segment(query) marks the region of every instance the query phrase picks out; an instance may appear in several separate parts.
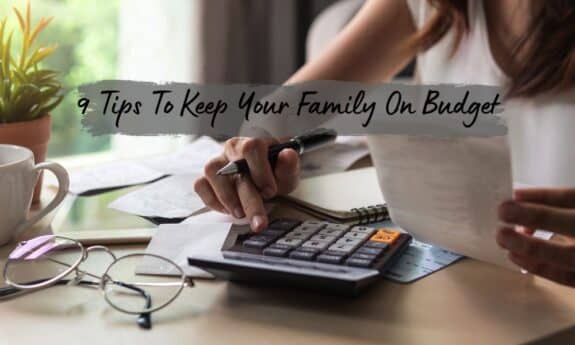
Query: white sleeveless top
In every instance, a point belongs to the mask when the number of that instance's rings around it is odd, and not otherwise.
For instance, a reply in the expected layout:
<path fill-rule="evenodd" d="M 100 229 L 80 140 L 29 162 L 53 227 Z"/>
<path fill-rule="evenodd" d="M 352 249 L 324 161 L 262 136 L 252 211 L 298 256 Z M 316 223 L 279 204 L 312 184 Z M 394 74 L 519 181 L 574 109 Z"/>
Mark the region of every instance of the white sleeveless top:
<path fill-rule="evenodd" d="M 542 96 L 531 99 L 517 99 L 506 102 L 504 114 L 509 128 L 508 137 L 511 150 L 514 183 L 553 187 L 570 186 L 575 187 L 575 89 L 560 95 Z M 448 83 L 463 84 L 479 84 L 505 86 L 508 79 L 496 63 L 491 53 L 483 1 L 479 0 L 468 0 L 469 4 L 470 32 L 463 39 L 454 56 L 450 56 L 453 36 L 451 32 L 436 45 L 417 57 L 417 70 L 419 82 L 423 84 Z M 418 29 L 431 17 L 433 9 L 426 0 L 406 0 Z M 376 138 L 370 138 L 370 147 L 376 151 L 378 144 Z"/>
<path fill-rule="evenodd" d="M 495 245 L 493 240 L 498 223 L 496 212 L 497 205 L 511 196 L 511 178 L 515 185 L 545 186 L 550 187 L 575 186 L 575 91 L 561 95 L 506 101 L 503 115 L 506 119 L 509 131 L 507 137 L 475 138 L 471 137 L 437 138 L 390 135 L 369 136 L 368 142 L 377 171 L 380 185 L 394 222 L 424 242 L 432 243 L 477 259 L 509 266 L 502 250 Z M 417 57 L 418 81 L 423 84 L 449 83 L 505 86 L 508 79 L 495 62 L 491 52 L 482 0 L 469 0 L 470 32 L 463 39 L 455 54 L 451 57 L 453 33 L 448 34 L 434 47 Z M 406 0 L 417 27 L 421 27 L 430 17 L 433 10 L 426 0 Z M 509 165 L 511 153 L 512 172 Z"/>

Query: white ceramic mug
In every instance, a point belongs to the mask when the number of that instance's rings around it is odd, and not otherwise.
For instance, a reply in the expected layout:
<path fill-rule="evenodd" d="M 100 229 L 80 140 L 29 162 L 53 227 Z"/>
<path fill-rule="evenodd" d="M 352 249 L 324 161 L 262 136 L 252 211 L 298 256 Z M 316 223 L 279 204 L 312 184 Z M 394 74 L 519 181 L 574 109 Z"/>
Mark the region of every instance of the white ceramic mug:
<path fill-rule="evenodd" d="M 46 162 L 35 165 L 32 151 L 23 147 L 12 145 L 0 145 L 0 246 L 8 243 L 11 239 L 30 227 L 59 205 L 67 194 L 69 185 L 69 180 L 67 172 L 61 165 L 51 162 Z M 28 211 L 31 204 L 34 188 L 39 175 L 42 169 L 50 170 L 57 178 L 59 186 L 57 194 L 48 205 L 28 219 Z"/>

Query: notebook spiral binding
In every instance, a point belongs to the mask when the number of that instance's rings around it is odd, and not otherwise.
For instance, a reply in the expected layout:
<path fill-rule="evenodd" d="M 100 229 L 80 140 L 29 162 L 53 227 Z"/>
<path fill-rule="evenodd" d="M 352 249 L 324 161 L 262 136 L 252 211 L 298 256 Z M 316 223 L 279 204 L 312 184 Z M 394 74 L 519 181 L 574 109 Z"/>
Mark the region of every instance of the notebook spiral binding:
<path fill-rule="evenodd" d="M 364 224 L 368 224 L 383 221 L 389 218 L 388 212 L 386 206 L 383 204 L 374 205 L 365 207 L 351 209 L 350 211 L 357 214 L 357 224 L 361 225 Z"/>

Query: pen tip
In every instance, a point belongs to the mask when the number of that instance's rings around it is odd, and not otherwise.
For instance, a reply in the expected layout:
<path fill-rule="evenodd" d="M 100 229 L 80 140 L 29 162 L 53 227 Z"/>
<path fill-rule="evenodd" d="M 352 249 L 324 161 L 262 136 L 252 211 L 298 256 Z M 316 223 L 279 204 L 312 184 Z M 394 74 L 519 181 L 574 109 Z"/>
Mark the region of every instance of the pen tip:
<path fill-rule="evenodd" d="M 234 173 L 237 172 L 237 169 L 235 165 L 233 164 L 228 164 L 226 165 L 216 172 L 216 175 L 222 176 L 223 175 L 229 175 Z"/>

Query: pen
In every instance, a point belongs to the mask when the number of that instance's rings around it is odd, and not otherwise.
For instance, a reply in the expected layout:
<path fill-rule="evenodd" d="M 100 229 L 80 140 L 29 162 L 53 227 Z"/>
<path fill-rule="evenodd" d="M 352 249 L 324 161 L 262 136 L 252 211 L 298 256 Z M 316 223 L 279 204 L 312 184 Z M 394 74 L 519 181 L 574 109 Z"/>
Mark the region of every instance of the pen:
<path fill-rule="evenodd" d="M 292 138 L 287 142 L 270 146 L 268 152 L 268 159 L 271 165 L 274 166 L 280 152 L 284 149 L 288 148 L 293 149 L 301 155 L 304 153 L 334 142 L 337 137 L 337 131 L 321 128 L 320 129 L 316 129 Z M 217 175 L 225 176 L 238 173 L 245 174 L 249 174 L 249 168 L 245 159 L 235 161 L 231 162 L 226 165 L 217 172 Z"/>

